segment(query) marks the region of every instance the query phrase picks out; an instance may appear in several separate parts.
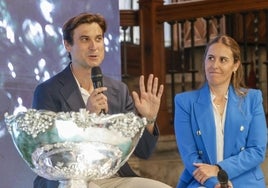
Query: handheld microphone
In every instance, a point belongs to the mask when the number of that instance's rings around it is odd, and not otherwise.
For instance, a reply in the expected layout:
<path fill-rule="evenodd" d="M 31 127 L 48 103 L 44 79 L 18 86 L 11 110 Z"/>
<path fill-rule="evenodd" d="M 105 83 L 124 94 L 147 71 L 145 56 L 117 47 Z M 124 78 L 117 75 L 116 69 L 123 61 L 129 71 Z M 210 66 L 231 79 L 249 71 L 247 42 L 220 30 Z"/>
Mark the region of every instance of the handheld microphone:
<path fill-rule="evenodd" d="M 93 84 L 94 88 L 104 87 L 103 86 L 102 78 L 103 78 L 101 69 L 98 65 L 97 67 L 93 67 L 91 71 L 91 77 Z"/>
<path fill-rule="evenodd" d="M 228 174 L 222 169 L 220 169 L 217 175 L 217 178 L 220 184 L 221 188 L 228 188 Z"/>
<path fill-rule="evenodd" d="M 91 77 L 93 84 L 93 85 L 95 89 L 101 87 L 103 87 L 103 80 L 102 82 L 103 77 L 101 69 L 99 66 L 95 66 L 97 67 L 92 67 L 91 72 Z M 105 110 L 103 108 L 100 113 L 101 113 L 105 114 Z"/>

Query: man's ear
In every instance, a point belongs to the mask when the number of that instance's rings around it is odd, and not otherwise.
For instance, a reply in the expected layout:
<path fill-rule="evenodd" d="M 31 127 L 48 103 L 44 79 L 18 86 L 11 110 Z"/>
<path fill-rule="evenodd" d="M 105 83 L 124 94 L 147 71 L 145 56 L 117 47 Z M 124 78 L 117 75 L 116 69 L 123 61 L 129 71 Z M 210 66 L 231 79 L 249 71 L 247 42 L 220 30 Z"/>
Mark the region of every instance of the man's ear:
<path fill-rule="evenodd" d="M 71 46 L 65 39 L 63 42 L 66 50 L 69 52 L 71 51 Z"/>

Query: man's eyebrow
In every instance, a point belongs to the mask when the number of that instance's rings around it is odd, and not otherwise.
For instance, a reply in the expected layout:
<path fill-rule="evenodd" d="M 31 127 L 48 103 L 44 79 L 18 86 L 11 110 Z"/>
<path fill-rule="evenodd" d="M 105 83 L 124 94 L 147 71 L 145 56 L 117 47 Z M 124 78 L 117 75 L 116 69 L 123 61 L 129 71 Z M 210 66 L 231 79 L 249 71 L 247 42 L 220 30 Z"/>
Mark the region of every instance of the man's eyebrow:
<path fill-rule="evenodd" d="M 80 38 L 78 39 L 86 38 L 90 37 L 86 35 L 82 35 L 78 37 Z"/>
<path fill-rule="evenodd" d="M 220 56 L 220 58 L 231 59 L 230 57 L 224 56 Z"/>

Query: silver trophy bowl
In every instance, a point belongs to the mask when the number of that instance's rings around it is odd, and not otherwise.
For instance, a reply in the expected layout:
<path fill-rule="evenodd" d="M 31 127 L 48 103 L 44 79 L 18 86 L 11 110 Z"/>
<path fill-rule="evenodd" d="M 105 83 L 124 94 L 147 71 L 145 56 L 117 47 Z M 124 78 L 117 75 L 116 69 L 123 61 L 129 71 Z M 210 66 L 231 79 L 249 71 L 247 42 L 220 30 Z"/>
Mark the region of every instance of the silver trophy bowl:
<path fill-rule="evenodd" d="M 24 160 L 35 173 L 47 179 L 60 181 L 59 188 L 72 188 L 76 187 L 83 188 L 87 188 L 90 181 L 100 179 L 108 178 L 115 174 L 119 169 L 128 159 L 134 150 L 144 130 L 146 123 L 146 119 L 135 115 L 134 113 L 118 114 L 111 115 L 103 114 L 99 115 L 93 114 L 89 114 L 85 109 L 81 109 L 80 112 L 64 112 L 56 113 L 51 111 L 28 109 L 27 111 L 19 113 L 15 115 L 5 115 L 5 120 L 8 130 L 19 153 Z"/>

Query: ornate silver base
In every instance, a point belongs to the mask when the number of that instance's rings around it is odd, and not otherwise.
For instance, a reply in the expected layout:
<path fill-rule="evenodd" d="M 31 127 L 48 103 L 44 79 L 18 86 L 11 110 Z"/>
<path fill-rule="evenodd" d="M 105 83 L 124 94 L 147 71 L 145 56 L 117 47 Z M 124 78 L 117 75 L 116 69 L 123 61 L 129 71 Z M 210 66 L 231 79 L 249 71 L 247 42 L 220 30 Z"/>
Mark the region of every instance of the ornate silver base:
<path fill-rule="evenodd" d="M 115 171 L 120 168 L 120 164 L 122 160 L 122 153 L 119 147 L 113 145 L 95 142 L 85 142 L 75 143 L 65 142 L 51 145 L 46 145 L 43 147 L 37 149 L 32 155 L 33 163 L 35 167 L 34 169 L 37 174 L 48 179 L 56 180 L 60 180 L 69 184 L 73 182 L 81 182 L 93 179 L 99 179 L 109 177 L 117 172 Z M 67 183 L 70 178 L 71 182 Z M 78 185 L 77 188 L 81 188 Z"/>
<path fill-rule="evenodd" d="M 84 180 L 68 180 L 64 181 L 59 181 L 60 184 L 59 184 L 58 188 L 88 188 L 88 182 Z"/>

